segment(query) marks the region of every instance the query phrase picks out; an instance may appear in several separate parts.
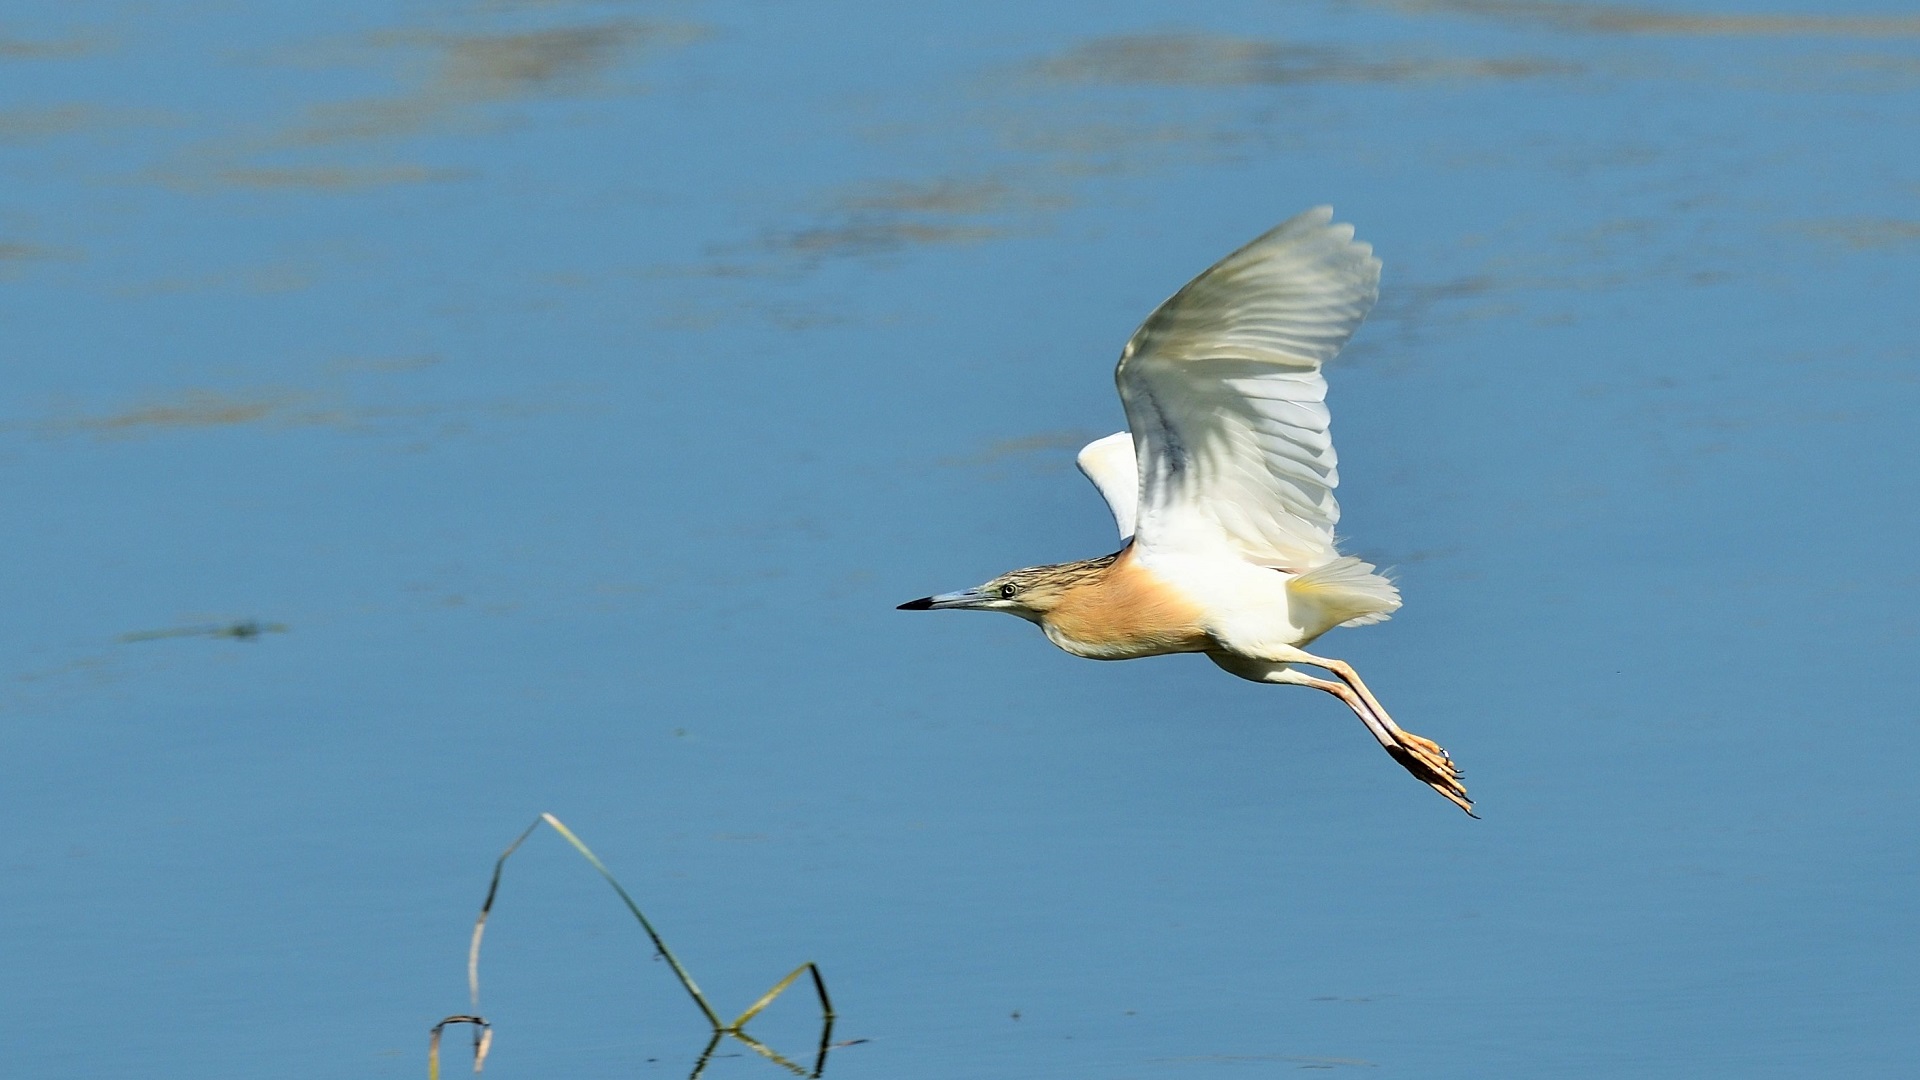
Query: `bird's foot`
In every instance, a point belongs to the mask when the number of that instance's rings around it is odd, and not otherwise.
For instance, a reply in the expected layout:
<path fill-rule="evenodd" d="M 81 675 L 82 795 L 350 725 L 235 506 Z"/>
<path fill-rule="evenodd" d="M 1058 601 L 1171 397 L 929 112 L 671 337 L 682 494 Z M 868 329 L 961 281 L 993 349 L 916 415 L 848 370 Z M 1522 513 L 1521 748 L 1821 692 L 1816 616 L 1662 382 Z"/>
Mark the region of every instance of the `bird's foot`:
<path fill-rule="evenodd" d="M 1461 779 L 1462 774 L 1444 748 L 1428 739 L 1400 730 L 1394 730 L 1397 745 L 1387 747 L 1389 754 L 1412 774 L 1467 813 L 1473 815 L 1473 804 Z"/>
<path fill-rule="evenodd" d="M 1437 759 L 1451 766 L 1452 760 L 1445 748 L 1430 740 L 1403 730 L 1395 730 L 1394 734 L 1401 743 L 1428 760 Z"/>

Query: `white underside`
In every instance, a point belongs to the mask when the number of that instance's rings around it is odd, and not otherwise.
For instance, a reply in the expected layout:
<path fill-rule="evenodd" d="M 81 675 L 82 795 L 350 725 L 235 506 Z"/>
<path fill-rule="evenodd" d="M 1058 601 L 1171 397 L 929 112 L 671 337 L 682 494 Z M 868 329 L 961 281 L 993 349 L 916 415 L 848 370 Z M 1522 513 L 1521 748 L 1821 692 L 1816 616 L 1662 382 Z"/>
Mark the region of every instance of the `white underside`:
<path fill-rule="evenodd" d="M 1136 549 L 1136 557 L 1143 568 L 1203 610 L 1206 628 L 1223 650 L 1248 658 L 1276 657 L 1314 640 L 1338 625 L 1361 625 L 1384 619 L 1400 606 L 1397 591 L 1389 581 L 1375 573 L 1371 565 L 1348 557 L 1299 573 L 1256 564 L 1221 553 L 1206 555 Z"/>

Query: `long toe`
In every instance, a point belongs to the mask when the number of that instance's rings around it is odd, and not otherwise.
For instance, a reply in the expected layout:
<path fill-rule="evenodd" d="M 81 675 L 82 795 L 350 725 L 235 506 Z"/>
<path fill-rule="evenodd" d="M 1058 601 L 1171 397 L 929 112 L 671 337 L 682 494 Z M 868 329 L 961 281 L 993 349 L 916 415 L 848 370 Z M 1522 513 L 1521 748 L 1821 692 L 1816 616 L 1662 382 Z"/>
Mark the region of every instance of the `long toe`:
<path fill-rule="evenodd" d="M 1417 778 L 1470 814 L 1472 813 L 1472 802 L 1450 758 L 1423 752 L 1415 744 L 1388 748 L 1392 757 Z"/>
<path fill-rule="evenodd" d="M 1431 740 L 1402 730 L 1397 730 L 1393 733 L 1403 743 L 1423 751 L 1428 755 L 1451 761 L 1450 756 L 1444 748 Z"/>
<path fill-rule="evenodd" d="M 1450 757 L 1436 747 L 1430 750 L 1424 746 L 1404 742 L 1389 751 L 1408 770 L 1424 781 L 1432 782 L 1437 779 L 1450 782 L 1451 786 L 1458 787 L 1460 773 Z"/>
<path fill-rule="evenodd" d="M 1472 800 L 1463 793 L 1457 793 L 1451 790 L 1435 785 L 1430 785 L 1439 793 L 1472 817 L 1478 818 L 1474 811 Z"/>

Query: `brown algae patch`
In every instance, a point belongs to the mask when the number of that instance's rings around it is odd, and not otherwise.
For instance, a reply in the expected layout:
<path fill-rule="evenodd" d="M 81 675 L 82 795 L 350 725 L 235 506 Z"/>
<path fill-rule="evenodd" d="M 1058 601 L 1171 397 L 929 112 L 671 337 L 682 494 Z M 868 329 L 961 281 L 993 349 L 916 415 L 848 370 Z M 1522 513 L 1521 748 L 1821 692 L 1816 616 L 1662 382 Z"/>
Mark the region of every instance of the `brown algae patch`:
<path fill-rule="evenodd" d="M 836 207 L 845 211 L 908 214 L 980 215 L 1022 209 L 1063 210 L 1071 205 L 1072 199 L 1021 191 L 997 179 L 940 178 L 921 182 L 898 181 L 865 185 L 844 194 L 834 200 Z"/>
<path fill-rule="evenodd" d="M 392 165 L 371 167 L 328 166 L 290 167 L 239 167 L 222 170 L 214 174 L 213 179 L 219 185 L 265 191 L 298 191 L 332 193 L 348 193 L 399 185 L 454 182 L 473 175 L 466 170 L 438 169 L 415 165 Z"/>
<path fill-rule="evenodd" d="M 1836 243 L 1857 251 L 1890 249 L 1920 243 L 1920 221 L 1894 218 L 1845 218 L 1806 222 L 1795 226 L 1799 231 L 1816 238 Z"/>
<path fill-rule="evenodd" d="M 95 36 L 80 35 L 62 39 L 48 40 L 30 40 L 0 36 L 0 61 L 70 59 L 88 55 L 103 50 L 107 44 L 105 40 Z"/>
<path fill-rule="evenodd" d="M 950 177 L 911 181 L 900 180 L 863 183 L 828 196 L 818 225 L 768 232 L 759 247 L 810 262 L 833 258 L 889 255 L 910 248 L 969 245 L 1013 235 L 1020 217 L 1070 206 L 1070 198 L 1020 190 L 998 178 Z"/>
<path fill-rule="evenodd" d="M 77 253 L 50 248 L 31 243 L 15 241 L 0 241 L 0 263 L 55 260 L 78 258 Z"/>
<path fill-rule="evenodd" d="M 69 104 L 52 106 L 15 108 L 0 110 L 0 142 L 18 142 L 59 136 L 84 130 L 98 126 L 102 117 L 100 110 L 88 105 Z"/>
<path fill-rule="evenodd" d="M 1903 15 L 1885 16 L 1814 14 L 1681 13 L 1625 5 L 1551 2 L 1547 0 L 1375 0 L 1382 6 L 1407 13 L 1465 15 L 1529 24 L 1565 32 L 1600 34 L 1744 37 L 1831 37 L 1886 38 L 1920 37 L 1920 16 Z"/>
<path fill-rule="evenodd" d="M 174 401 L 151 404 L 104 416 L 82 418 L 71 422 L 72 427 L 107 435 L 135 433 L 142 429 L 189 429 L 243 425 L 262 421 L 298 402 L 298 398 L 288 396 L 253 398 L 237 398 L 206 391 L 193 391 Z"/>
<path fill-rule="evenodd" d="M 864 256 L 884 254 L 915 246 L 964 244 L 975 243 L 999 236 L 1003 230 L 984 226 L 930 224 L 917 222 L 882 221 L 878 222 L 859 222 L 805 229 L 776 234 L 768 239 L 769 247 L 807 257 Z"/>
<path fill-rule="evenodd" d="M 1495 59 L 1408 56 L 1367 56 L 1336 47 L 1202 34 L 1168 33 L 1097 38 L 1037 64 L 1038 73 L 1056 80 L 1138 84 L 1204 86 L 1274 86 L 1320 83 L 1389 83 L 1457 79 L 1517 79 L 1579 73 L 1580 67 L 1559 60 L 1523 57 Z"/>
<path fill-rule="evenodd" d="M 709 36 L 704 27 L 619 20 L 596 24 L 553 27 L 511 33 L 459 34 L 413 30 L 386 31 L 368 36 L 365 43 L 380 51 L 407 50 L 427 52 L 430 75 L 418 85 L 396 96 L 326 104 L 311 109 L 307 121 L 284 133 L 282 143 L 310 146 L 417 134 L 456 123 L 471 108 L 492 103 L 598 92 L 603 78 L 645 49 L 682 46 Z"/>

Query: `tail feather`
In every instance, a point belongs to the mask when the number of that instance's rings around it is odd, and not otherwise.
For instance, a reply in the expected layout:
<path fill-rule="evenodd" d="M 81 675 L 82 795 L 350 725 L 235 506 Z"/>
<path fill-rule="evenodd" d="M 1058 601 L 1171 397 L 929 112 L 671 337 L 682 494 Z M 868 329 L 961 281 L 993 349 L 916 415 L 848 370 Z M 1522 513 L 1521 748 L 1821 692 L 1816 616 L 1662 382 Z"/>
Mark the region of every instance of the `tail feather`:
<path fill-rule="evenodd" d="M 1352 556 L 1344 556 L 1288 581 L 1288 591 L 1296 610 L 1296 620 L 1323 631 L 1338 626 L 1362 626 L 1385 621 L 1402 605 L 1399 592 L 1392 581 L 1378 572 L 1374 565 Z"/>

